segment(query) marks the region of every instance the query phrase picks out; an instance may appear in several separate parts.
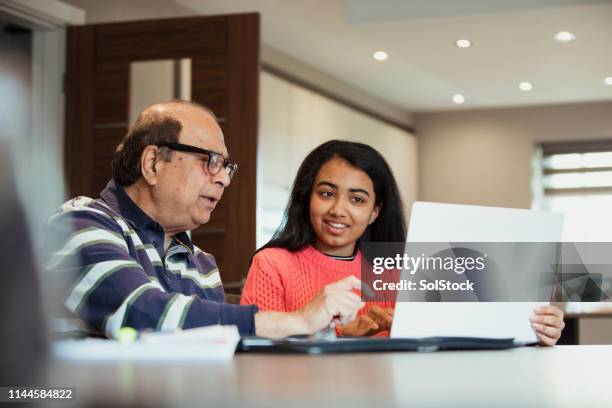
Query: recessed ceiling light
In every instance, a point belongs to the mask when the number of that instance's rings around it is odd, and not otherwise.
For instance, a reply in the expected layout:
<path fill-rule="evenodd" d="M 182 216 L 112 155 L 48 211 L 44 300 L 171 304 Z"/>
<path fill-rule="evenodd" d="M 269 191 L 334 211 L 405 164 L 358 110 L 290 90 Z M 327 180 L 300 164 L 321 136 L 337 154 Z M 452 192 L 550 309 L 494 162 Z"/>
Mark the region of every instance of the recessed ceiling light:
<path fill-rule="evenodd" d="M 465 102 L 465 98 L 463 95 L 459 94 L 456 94 L 452 96 L 452 101 L 456 104 L 462 104 Z"/>
<path fill-rule="evenodd" d="M 565 31 L 561 31 L 554 35 L 555 40 L 559 41 L 560 42 L 567 42 L 575 40 L 576 36 L 572 33 Z"/>
<path fill-rule="evenodd" d="M 468 48 L 472 46 L 471 41 L 470 41 L 466 39 L 460 39 L 455 42 L 455 45 L 460 48 Z"/>
<path fill-rule="evenodd" d="M 373 53 L 373 58 L 376 60 L 380 61 L 384 61 L 388 59 L 388 54 L 384 51 L 377 51 Z"/>
<path fill-rule="evenodd" d="M 530 91 L 534 88 L 533 87 L 532 83 L 528 82 L 520 82 L 518 86 L 521 91 Z"/>
<path fill-rule="evenodd" d="M 604 79 L 604 83 L 607 85 L 612 85 L 612 77 L 607 77 Z"/>

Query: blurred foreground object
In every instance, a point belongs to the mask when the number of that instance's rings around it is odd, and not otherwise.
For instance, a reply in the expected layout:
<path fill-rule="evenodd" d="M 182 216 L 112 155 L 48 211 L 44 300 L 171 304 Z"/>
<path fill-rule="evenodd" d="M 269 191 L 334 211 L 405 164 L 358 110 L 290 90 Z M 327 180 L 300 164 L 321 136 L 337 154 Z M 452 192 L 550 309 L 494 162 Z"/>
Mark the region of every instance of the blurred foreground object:
<path fill-rule="evenodd" d="M 0 247 L 2 251 L 0 258 L 0 283 L 3 293 L 0 297 L 0 386 L 21 386 L 36 385 L 42 378 L 47 352 L 47 339 L 42 310 L 42 302 L 39 281 L 39 277 L 24 210 L 17 195 L 9 147 L 7 144 L 0 144 L 0 231 Z"/>

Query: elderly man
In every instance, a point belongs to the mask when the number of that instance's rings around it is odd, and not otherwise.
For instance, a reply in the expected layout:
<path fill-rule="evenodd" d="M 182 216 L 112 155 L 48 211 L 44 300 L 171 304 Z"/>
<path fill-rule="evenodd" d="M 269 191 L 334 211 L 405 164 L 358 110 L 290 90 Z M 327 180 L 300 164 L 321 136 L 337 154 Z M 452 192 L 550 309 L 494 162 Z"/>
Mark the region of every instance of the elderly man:
<path fill-rule="evenodd" d="M 128 326 L 137 329 L 172 330 L 219 324 L 238 326 L 240 334 L 273 337 L 312 333 L 328 326 L 333 319 L 352 320 L 361 301 L 351 290 L 360 286 L 359 280 L 352 277 L 327 286 L 302 310 L 292 313 L 262 312 L 253 305 L 242 306 L 226 304 L 219 274 L 214 258 L 193 245 L 187 232 L 209 221 L 211 214 L 236 171 L 237 165 L 229 160 L 222 132 L 212 113 L 202 106 L 189 102 L 175 101 L 152 106 L 143 111 L 115 153 L 112 179 L 97 199 L 78 197 L 67 202 L 49 221 L 49 257 L 47 267 L 58 272 L 69 272 L 73 280 L 65 305 L 95 332 L 116 338 L 121 327 Z"/>

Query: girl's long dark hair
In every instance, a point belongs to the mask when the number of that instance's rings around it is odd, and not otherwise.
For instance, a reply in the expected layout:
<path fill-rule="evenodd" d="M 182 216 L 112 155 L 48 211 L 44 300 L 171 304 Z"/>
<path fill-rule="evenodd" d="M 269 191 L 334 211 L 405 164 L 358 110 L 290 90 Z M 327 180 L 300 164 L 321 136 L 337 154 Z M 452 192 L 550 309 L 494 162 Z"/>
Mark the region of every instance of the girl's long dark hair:
<path fill-rule="evenodd" d="M 292 251 L 298 251 L 307 245 L 315 242 L 316 236 L 310 222 L 309 206 L 311 193 L 315 179 L 320 169 L 325 163 L 334 158 L 341 158 L 354 167 L 365 172 L 373 182 L 376 199 L 375 205 L 380 206 L 380 212 L 377 218 L 365 231 L 358 241 L 359 246 L 366 242 L 403 242 L 406 238 L 406 228 L 402 202 L 394 176 L 389 166 L 380 153 L 370 146 L 361 143 L 338 140 L 331 140 L 317 147 L 305 158 L 300 167 L 293 185 L 289 201 L 284 215 L 283 222 L 276 231 L 271 240 L 257 251 L 267 248 L 279 247 Z"/>

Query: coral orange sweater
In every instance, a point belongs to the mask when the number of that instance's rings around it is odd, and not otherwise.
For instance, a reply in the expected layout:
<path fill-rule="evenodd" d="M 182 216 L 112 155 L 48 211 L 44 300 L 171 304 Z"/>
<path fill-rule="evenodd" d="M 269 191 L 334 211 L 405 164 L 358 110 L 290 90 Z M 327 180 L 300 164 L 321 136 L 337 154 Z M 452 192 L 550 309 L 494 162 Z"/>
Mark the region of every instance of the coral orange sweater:
<path fill-rule="evenodd" d="M 329 257 L 309 245 L 295 253 L 281 248 L 268 248 L 259 252 L 254 256 L 241 297 L 241 304 L 255 304 L 262 310 L 290 312 L 299 309 L 311 300 L 322 287 L 350 275 L 361 278 L 361 267 L 362 255 L 359 251 L 353 261 L 337 260 Z M 395 302 L 368 302 L 359 314 L 367 313 L 368 308 L 375 304 L 384 308 L 393 307 Z"/>

